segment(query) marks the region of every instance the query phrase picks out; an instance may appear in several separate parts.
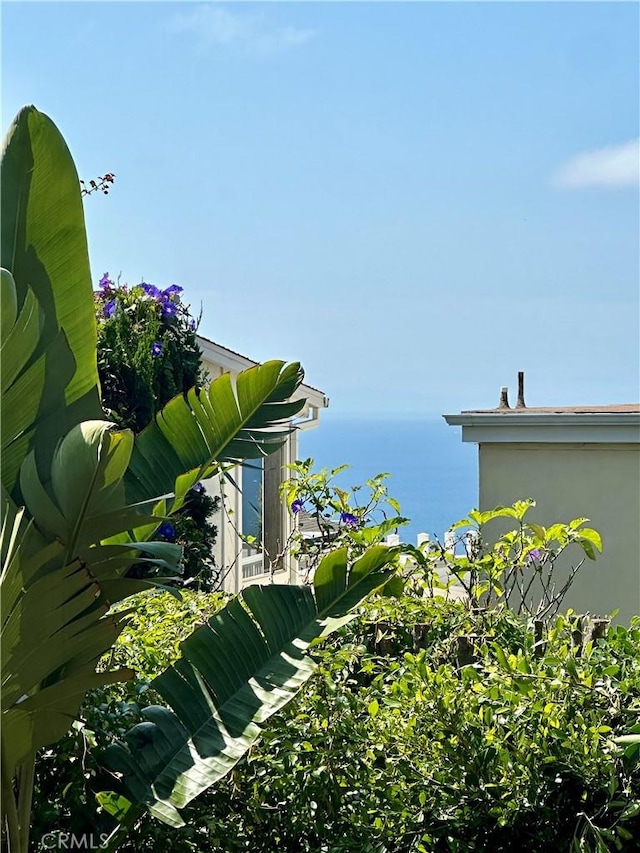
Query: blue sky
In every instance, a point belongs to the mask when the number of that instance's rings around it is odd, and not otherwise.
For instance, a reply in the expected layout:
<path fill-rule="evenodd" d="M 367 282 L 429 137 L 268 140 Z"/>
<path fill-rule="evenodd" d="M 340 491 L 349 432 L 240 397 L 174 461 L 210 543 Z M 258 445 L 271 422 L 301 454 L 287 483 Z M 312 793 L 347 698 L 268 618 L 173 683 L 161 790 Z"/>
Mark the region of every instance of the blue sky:
<path fill-rule="evenodd" d="M 629 402 L 640 398 L 640 345 L 638 207 L 638 5 L 624 3 L 21 3 L 2 4 L 2 130 L 24 103 L 33 103 L 59 124 L 85 181 L 111 170 L 118 177 L 110 195 L 85 199 L 93 278 L 107 271 L 129 282 L 180 283 L 193 307 L 203 306 L 202 333 L 257 360 L 281 358 L 303 362 L 309 382 L 329 394 L 332 416 L 366 414 L 384 416 L 434 414 L 497 405 L 500 385 L 514 387 L 517 370 L 526 370 L 529 405 Z"/>

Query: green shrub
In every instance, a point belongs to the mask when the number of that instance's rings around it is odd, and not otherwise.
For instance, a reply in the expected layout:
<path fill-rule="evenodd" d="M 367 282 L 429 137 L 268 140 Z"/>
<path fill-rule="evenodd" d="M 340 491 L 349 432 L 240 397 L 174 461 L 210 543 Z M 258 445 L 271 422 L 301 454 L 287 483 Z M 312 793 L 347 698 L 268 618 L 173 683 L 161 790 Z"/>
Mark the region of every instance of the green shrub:
<path fill-rule="evenodd" d="M 366 607 L 358 624 L 345 631 L 345 647 L 322 652 L 322 666 L 313 684 L 286 713 L 226 783 L 208 796 L 211 850 L 231 851 L 390 851 L 542 851 L 628 849 L 640 830 L 640 775 L 626 762 L 611 740 L 640 709 L 640 619 L 628 629 L 618 626 L 581 656 L 572 645 L 572 618 L 559 617 L 549 633 L 544 657 L 535 657 L 532 636 L 508 611 L 493 619 L 472 618 L 462 604 L 427 598 L 419 612 L 415 601 L 402 598 L 389 607 L 374 603 Z M 383 656 L 375 653 L 375 627 L 381 614 L 387 623 L 392 614 L 406 637 L 417 619 L 426 627 L 420 639 L 426 648 Z M 471 627 L 480 637 L 476 664 L 457 668 L 456 636 L 466 636 Z"/>
<path fill-rule="evenodd" d="M 103 403 L 109 417 L 121 426 L 140 432 L 163 406 L 177 394 L 185 393 L 192 387 L 202 385 L 205 377 L 201 369 L 202 354 L 196 338 L 197 323 L 181 300 L 182 287 L 174 284 L 163 290 L 144 282 L 131 287 L 126 284 L 114 283 L 105 272 L 94 294 L 98 332 L 98 367 Z"/>
<path fill-rule="evenodd" d="M 197 342 L 197 322 L 181 299 L 182 287 L 174 284 L 162 290 L 154 285 L 143 282 L 130 288 L 127 284 L 114 283 L 105 272 L 94 294 L 98 336 L 98 364 L 103 406 L 108 417 L 121 426 L 139 433 L 173 397 L 205 382 L 206 375 L 202 368 L 202 353 Z M 178 542 L 183 548 L 181 580 L 204 590 L 216 588 L 220 581 L 220 572 L 214 561 L 212 549 L 218 531 L 211 518 L 219 508 L 219 498 L 210 496 L 199 483 L 189 494 L 185 505 L 172 521 L 161 528 L 159 538 Z M 137 565 L 130 571 L 130 577 L 147 577 L 150 573 L 148 566 Z"/>
<path fill-rule="evenodd" d="M 142 853 L 271 853 L 275 849 L 289 853 L 424 853 L 480 851 L 545 853 L 636 849 L 634 838 L 640 834 L 640 774 L 635 750 L 618 747 L 614 738 L 627 732 L 640 714 L 640 617 L 628 627 L 609 627 L 597 641 L 588 638 L 582 618 L 570 612 L 546 622 L 544 637 L 533 636 L 533 621 L 501 605 L 478 609 L 450 598 L 432 583 L 432 555 L 421 562 L 414 554 L 403 593 L 369 600 L 336 640 L 314 653 L 320 668 L 301 694 L 270 722 L 262 737 L 232 773 L 185 810 L 186 827 L 173 830 L 144 817 L 121 848 Z M 68 756 L 83 756 L 59 773 L 59 756 L 47 777 L 39 776 L 40 816 L 55 813 L 55 825 L 75 832 L 112 826 L 112 818 L 97 810 L 92 796 L 101 789 L 118 790 L 118 782 L 99 767 L 100 747 L 140 720 L 141 707 L 154 701 L 148 680 L 177 655 L 179 642 L 198 621 L 222 605 L 223 597 L 187 594 L 181 603 L 161 592 L 142 597 L 144 604 L 113 650 L 114 662 L 138 670 L 138 681 L 101 691 L 85 709 L 85 730 L 68 739 Z M 503 564 L 483 552 L 479 558 L 491 568 Z M 566 529 L 581 535 L 578 527 L 561 526 L 555 533 L 562 538 Z M 95 747 L 91 754 L 78 748 L 87 740 Z"/>
<path fill-rule="evenodd" d="M 640 618 L 628 628 L 613 626 L 600 641 L 575 647 L 576 616 L 558 616 L 548 630 L 544 654 L 539 654 L 526 624 L 509 611 L 473 614 L 460 602 L 406 595 L 396 599 L 376 599 L 364 606 L 357 621 L 343 630 L 340 639 L 316 654 L 321 667 L 307 688 L 265 731 L 262 739 L 230 776 L 188 809 L 188 827 L 174 831 L 147 819 L 130 835 L 123 850 L 186 853 L 290 851 L 296 853 L 443 851 L 510 851 L 631 850 L 640 827 L 640 774 L 612 742 L 640 712 Z M 136 665 L 147 679 L 175 654 L 179 637 L 189 631 L 200 613 L 221 601 L 188 596 L 182 606 L 162 595 L 149 596 L 138 626 L 123 636 L 116 652 L 118 663 Z M 130 725 L 140 708 L 139 683 L 88 713 L 101 715 L 105 728 L 124 711 Z M 476 636 L 476 663 L 458 667 L 458 637 Z M 87 797 L 85 817 L 94 827 L 106 818 L 93 815 Z M 381 624 L 393 650 L 380 654 Z M 167 606 L 172 613 L 169 630 L 160 615 Z M 415 650 L 414 625 L 420 625 L 419 650 Z"/>
<path fill-rule="evenodd" d="M 111 832 L 115 825 L 112 817 L 97 811 L 95 795 L 100 791 L 114 788 L 114 778 L 100 764 L 100 752 L 116 738 L 122 738 L 129 728 L 141 720 L 141 709 L 158 700 L 149 686 L 150 681 L 179 656 L 179 641 L 185 638 L 199 625 L 224 606 L 229 597 L 222 593 L 208 593 L 183 590 L 180 599 L 166 592 L 141 593 L 127 601 L 127 609 L 131 607 L 130 621 L 109 656 L 108 663 L 131 667 L 136 673 L 136 679 L 89 692 L 79 718 L 68 734 L 52 747 L 41 752 L 36 767 L 32 837 L 36 840 L 52 830 L 74 833 L 78 836 Z M 167 828 L 150 821 L 148 831 L 162 834 Z"/>

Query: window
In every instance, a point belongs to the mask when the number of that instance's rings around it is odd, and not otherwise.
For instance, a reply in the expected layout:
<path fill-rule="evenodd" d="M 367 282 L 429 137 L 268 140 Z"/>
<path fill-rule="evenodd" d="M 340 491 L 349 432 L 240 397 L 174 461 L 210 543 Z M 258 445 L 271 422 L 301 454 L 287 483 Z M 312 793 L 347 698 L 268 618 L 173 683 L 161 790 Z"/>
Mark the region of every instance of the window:
<path fill-rule="evenodd" d="M 246 580 L 259 574 L 273 570 L 277 571 L 284 568 L 281 552 L 284 540 L 283 515 L 286 510 L 283 505 L 278 491 L 283 474 L 283 455 L 280 449 L 261 459 L 244 461 L 241 470 L 241 529 L 242 537 L 252 537 L 252 545 L 243 544 L 242 555 L 243 579 Z"/>
<path fill-rule="evenodd" d="M 242 537 L 252 537 L 255 541 L 256 550 L 261 546 L 263 537 L 263 459 L 245 461 L 242 466 L 242 482 L 241 486 L 242 494 Z"/>

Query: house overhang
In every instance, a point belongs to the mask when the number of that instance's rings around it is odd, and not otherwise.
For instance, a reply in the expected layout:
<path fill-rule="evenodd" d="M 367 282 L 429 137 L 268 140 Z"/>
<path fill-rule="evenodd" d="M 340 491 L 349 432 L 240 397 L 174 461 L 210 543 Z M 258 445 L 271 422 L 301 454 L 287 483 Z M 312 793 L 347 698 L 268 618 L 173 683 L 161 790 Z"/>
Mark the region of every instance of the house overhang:
<path fill-rule="evenodd" d="M 258 362 L 199 335 L 197 341 L 203 353 L 203 359 L 219 367 L 225 372 L 229 372 L 234 375 L 243 370 L 256 366 Z M 304 398 L 306 402 L 305 406 L 297 417 L 303 419 L 302 423 L 317 422 L 318 410 L 329 406 L 329 399 L 322 391 L 303 383 L 293 398 L 294 400 Z"/>
<path fill-rule="evenodd" d="M 465 412 L 443 416 L 448 425 L 462 427 L 462 442 L 485 443 L 525 443 L 529 444 L 548 443 L 591 444 L 640 444 L 640 409 L 632 411 L 530 411 L 523 409 Z"/>

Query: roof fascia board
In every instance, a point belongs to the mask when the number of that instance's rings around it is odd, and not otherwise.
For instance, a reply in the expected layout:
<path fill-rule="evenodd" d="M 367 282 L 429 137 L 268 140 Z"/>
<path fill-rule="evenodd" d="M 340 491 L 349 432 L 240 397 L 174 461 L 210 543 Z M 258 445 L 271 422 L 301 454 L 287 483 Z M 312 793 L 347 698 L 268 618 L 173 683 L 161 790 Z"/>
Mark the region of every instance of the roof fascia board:
<path fill-rule="evenodd" d="M 239 354 L 234 353 L 207 340 L 198 337 L 198 343 L 203 353 L 203 360 L 208 361 L 220 367 L 224 370 L 236 374 L 241 371 L 255 366 L 259 363 Z M 299 388 L 299 393 L 294 399 L 304 396 L 307 400 L 308 404 L 316 408 L 327 408 L 329 404 L 328 397 L 303 383 Z"/>
<path fill-rule="evenodd" d="M 255 366 L 257 362 L 217 345 L 209 340 L 198 337 L 197 341 L 203 353 L 203 358 L 227 370 L 240 371 Z"/>
<path fill-rule="evenodd" d="M 463 442 L 489 443 L 640 443 L 640 413 L 600 413 L 582 414 L 560 413 L 555 414 L 539 413 L 520 413 L 516 415 L 493 413 L 463 413 L 455 415 L 443 415 L 449 425 L 462 427 L 462 438 Z"/>

